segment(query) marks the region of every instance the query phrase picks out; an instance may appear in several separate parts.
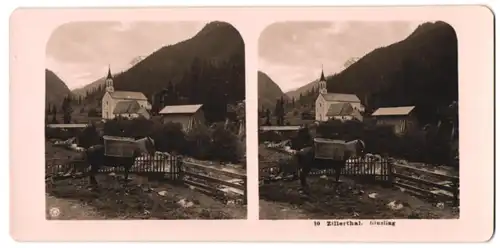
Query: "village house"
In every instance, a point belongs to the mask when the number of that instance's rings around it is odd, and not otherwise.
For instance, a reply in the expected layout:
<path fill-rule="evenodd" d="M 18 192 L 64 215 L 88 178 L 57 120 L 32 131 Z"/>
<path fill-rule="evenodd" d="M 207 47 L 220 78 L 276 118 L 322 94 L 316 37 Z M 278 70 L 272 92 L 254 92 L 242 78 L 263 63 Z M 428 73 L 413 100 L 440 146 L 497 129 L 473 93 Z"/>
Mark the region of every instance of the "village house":
<path fill-rule="evenodd" d="M 125 116 L 136 116 L 140 113 L 123 113 L 124 109 L 128 109 L 131 105 L 136 105 L 131 102 L 136 102 L 139 107 L 135 112 L 147 112 L 151 109 L 151 105 L 148 101 L 146 97 L 142 92 L 124 91 L 115 91 L 113 84 L 113 78 L 110 69 L 108 69 L 108 74 L 105 80 L 105 89 L 106 91 L 102 99 L 102 118 L 106 120 L 114 119 L 116 116 L 115 112 Z M 115 111 L 115 109 L 119 103 L 124 101 L 127 103 L 120 104 L 119 110 Z"/>
<path fill-rule="evenodd" d="M 372 116 L 376 121 L 376 125 L 388 125 L 394 127 L 394 133 L 397 135 L 402 135 L 413 130 L 418 127 L 416 118 L 414 114 L 415 106 L 401 106 L 399 107 L 386 107 L 380 108 L 373 112 Z"/>
<path fill-rule="evenodd" d="M 335 103 L 331 104 L 326 115 L 327 119 L 328 120 L 332 120 L 331 119 L 343 121 L 352 120 L 356 120 L 362 122 L 363 118 L 361 114 L 358 110 L 353 108 L 351 104 L 346 102 L 342 102 L 344 103 Z"/>
<path fill-rule="evenodd" d="M 165 106 L 159 113 L 161 121 L 164 124 L 171 122 L 175 123 L 179 123 L 182 125 L 183 131 L 188 132 L 195 126 L 201 124 L 205 124 L 205 118 L 204 113 L 202 109 L 203 104 L 197 104 L 195 105 L 175 105 Z"/>
<path fill-rule="evenodd" d="M 350 105 L 354 110 L 360 113 L 364 112 L 364 107 L 361 103 L 360 99 L 354 94 L 331 93 L 327 93 L 326 80 L 322 69 L 321 76 L 319 82 L 319 94 L 316 100 L 315 105 L 315 120 L 320 122 L 329 120 L 330 118 L 328 115 L 328 113 L 332 104 L 341 104 L 346 103 Z M 345 118 L 351 118 L 350 116 Z M 336 109 L 338 107 L 333 107 Z"/>

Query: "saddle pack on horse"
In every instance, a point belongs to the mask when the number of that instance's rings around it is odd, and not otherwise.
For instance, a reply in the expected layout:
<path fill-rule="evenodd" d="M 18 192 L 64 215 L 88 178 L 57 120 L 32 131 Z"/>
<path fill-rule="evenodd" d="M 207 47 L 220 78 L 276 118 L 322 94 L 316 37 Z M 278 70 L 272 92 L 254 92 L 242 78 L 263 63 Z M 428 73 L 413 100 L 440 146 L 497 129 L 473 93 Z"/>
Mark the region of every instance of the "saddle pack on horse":
<path fill-rule="evenodd" d="M 314 138 L 314 151 L 315 159 L 343 160 L 347 158 L 345 158 L 346 150 L 346 142 L 342 140 L 338 140 L 322 138 Z"/>
<path fill-rule="evenodd" d="M 105 156 L 118 157 L 133 157 L 135 152 L 137 148 L 137 143 L 135 139 L 129 137 L 107 136 L 103 136 L 104 144 L 104 152 Z"/>

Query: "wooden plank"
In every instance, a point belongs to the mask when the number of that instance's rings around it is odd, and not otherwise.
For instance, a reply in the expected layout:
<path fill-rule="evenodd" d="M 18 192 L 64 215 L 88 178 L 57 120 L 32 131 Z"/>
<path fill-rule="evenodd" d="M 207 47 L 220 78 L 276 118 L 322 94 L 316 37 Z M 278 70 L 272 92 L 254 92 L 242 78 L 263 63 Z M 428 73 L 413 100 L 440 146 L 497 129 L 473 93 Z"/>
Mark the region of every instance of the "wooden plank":
<path fill-rule="evenodd" d="M 453 193 L 455 190 L 451 187 L 443 185 L 438 184 L 430 181 L 418 178 L 416 178 L 397 173 L 393 173 L 394 178 L 398 178 L 410 181 L 417 183 L 419 183 L 430 186 L 440 189 L 448 191 L 453 194 Z"/>
<path fill-rule="evenodd" d="M 183 166 L 192 167 L 193 167 L 196 169 L 201 169 L 210 172 L 224 175 L 232 178 L 246 180 L 246 175 L 233 172 L 226 171 L 211 167 L 204 165 L 199 164 L 191 162 L 183 162 Z"/>
<path fill-rule="evenodd" d="M 189 176 L 195 178 L 204 180 L 226 186 L 231 187 L 242 190 L 245 190 L 246 187 L 243 185 L 241 185 L 224 181 L 222 180 L 211 177 L 198 174 L 185 171 L 182 173 L 186 176 Z"/>
<path fill-rule="evenodd" d="M 452 199 L 453 197 L 446 195 L 437 194 L 424 189 L 419 188 L 411 185 L 399 182 L 394 182 L 393 184 L 398 187 L 411 190 L 424 195 L 435 197 L 439 199 Z"/>
<path fill-rule="evenodd" d="M 458 182 L 459 178 L 455 176 L 452 176 L 440 173 L 430 171 L 423 169 L 421 169 L 410 166 L 399 164 L 393 163 L 393 166 L 396 167 L 404 168 L 408 169 L 425 173 L 433 175 L 440 177 L 443 177 L 447 179 L 456 180 L 457 180 Z"/>
<path fill-rule="evenodd" d="M 207 193 L 215 195 L 224 195 L 224 192 L 218 190 L 214 188 L 204 184 L 187 179 L 183 179 L 184 183 L 190 186 L 201 189 L 205 193 Z"/>
<path fill-rule="evenodd" d="M 416 192 L 427 195 L 431 195 L 436 196 L 438 195 L 434 194 L 431 192 L 424 189 L 419 188 L 411 185 L 399 182 L 394 182 L 393 184 L 398 187 L 404 188 L 405 189 L 409 189 Z"/>

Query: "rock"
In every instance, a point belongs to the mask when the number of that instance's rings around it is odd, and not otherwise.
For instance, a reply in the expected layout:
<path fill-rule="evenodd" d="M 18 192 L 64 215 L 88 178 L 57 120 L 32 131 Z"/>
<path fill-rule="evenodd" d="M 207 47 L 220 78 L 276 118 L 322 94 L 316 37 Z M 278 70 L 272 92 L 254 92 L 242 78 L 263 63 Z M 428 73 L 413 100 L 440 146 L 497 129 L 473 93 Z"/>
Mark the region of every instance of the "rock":
<path fill-rule="evenodd" d="M 379 193 L 374 193 L 376 192 L 368 194 L 368 197 L 374 199 L 375 199 L 378 194 Z"/>
<path fill-rule="evenodd" d="M 403 204 L 395 200 L 396 201 L 393 201 L 387 204 L 388 207 L 393 210 L 399 210 L 403 208 L 404 207 Z"/>
<path fill-rule="evenodd" d="M 189 201 L 185 199 L 182 199 L 177 202 L 177 203 L 184 208 L 188 208 L 193 206 L 194 204 L 194 203 Z"/>
<path fill-rule="evenodd" d="M 440 209 L 444 209 L 444 205 L 445 207 L 444 203 L 440 202 L 441 203 L 437 203 L 436 206 L 437 207 Z"/>

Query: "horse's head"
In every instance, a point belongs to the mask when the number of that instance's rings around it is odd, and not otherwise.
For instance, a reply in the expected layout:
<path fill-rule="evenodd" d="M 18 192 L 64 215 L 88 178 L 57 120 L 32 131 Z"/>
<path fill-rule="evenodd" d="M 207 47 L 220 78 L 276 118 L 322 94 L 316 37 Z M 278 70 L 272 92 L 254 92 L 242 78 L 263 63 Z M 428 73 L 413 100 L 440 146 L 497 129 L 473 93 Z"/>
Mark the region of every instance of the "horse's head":
<path fill-rule="evenodd" d="M 145 142 L 145 147 L 149 155 L 153 156 L 155 154 L 156 150 L 155 141 L 150 137 L 146 137 Z"/>
<path fill-rule="evenodd" d="M 360 140 L 362 139 L 357 139 L 356 142 L 356 151 L 357 155 L 361 157 L 362 156 L 364 156 L 365 152 L 365 147 L 366 149 L 364 141 Z"/>

